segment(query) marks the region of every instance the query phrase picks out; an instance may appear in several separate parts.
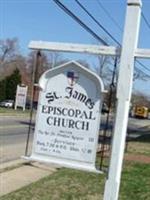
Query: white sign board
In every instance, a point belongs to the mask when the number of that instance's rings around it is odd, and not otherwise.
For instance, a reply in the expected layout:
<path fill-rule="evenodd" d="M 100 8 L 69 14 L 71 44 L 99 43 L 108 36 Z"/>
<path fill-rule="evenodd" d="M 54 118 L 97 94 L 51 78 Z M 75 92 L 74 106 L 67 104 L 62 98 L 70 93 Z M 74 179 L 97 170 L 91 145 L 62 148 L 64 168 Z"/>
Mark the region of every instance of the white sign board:
<path fill-rule="evenodd" d="M 28 87 L 27 86 L 23 86 L 17 85 L 16 99 L 15 102 L 15 109 L 17 109 L 17 107 L 22 107 L 23 109 L 24 110 L 25 110 L 26 100 Z"/>
<path fill-rule="evenodd" d="M 28 159 L 58 164 L 62 166 L 79 169 L 90 171 L 96 171 L 95 164 L 97 146 L 99 129 L 102 98 L 102 94 L 104 90 L 102 81 L 97 75 L 74 61 L 65 64 L 51 70 L 45 72 L 40 79 L 39 85 L 41 89 L 39 96 L 39 99 L 34 138 L 32 153 L 31 157 Z"/>

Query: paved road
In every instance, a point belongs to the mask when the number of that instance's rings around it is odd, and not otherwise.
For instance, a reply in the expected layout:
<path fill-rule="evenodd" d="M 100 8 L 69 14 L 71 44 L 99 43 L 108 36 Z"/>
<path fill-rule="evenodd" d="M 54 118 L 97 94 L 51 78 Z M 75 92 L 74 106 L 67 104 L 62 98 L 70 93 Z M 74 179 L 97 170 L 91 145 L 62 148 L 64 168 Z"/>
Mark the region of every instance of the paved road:
<path fill-rule="evenodd" d="M 137 134 L 138 132 L 140 133 L 145 132 L 149 130 L 150 132 L 150 119 L 141 119 L 133 118 L 129 118 L 128 121 L 128 127 L 127 132 L 130 133 Z M 108 127 L 110 130 L 113 126 L 114 120 L 113 118 L 115 117 L 111 116 L 110 117 L 110 122 Z M 105 117 L 107 117 L 103 115 L 102 118 L 101 129 L 104 129 L 105 125 Z"/>
<path fill-rule="evenodd" d="M 24 155 L 26 144 L 29 122 L 29 116 L 23 115 L 25 116 L 0 116 L 0 163 L 3 162 L 16 159 L 23 155 Z M 130 118 L 129 120 L 128 129 L 128 134 L 129 132 L 131 137 L 136 137 L 142 134 L 149 133 L 150 135 L 150 120 L 146 120 Z M 29 152 L 31 152 L 32 141 L 33 137 L 33 131 L 32 129 L 31 133 L 29 149 Z M 105 119 L 106 115 L 102 115 L 102 120 L 101 129 L 104 129 L 105 123 Z M 109 129 L 113 126 L 110 123 L 108 127 Z"/>
<path fill-rule="evenodd" d="M 24 155 L 26 144 L 27 135 L 28 131 L 29 123 L 29 116 L 0 116 L 0 163 L 16 159 L 23 155 Z M 31 129 L 30 145 L 29 152 L 30 152 L 33 135 L 33 130 Z"/>

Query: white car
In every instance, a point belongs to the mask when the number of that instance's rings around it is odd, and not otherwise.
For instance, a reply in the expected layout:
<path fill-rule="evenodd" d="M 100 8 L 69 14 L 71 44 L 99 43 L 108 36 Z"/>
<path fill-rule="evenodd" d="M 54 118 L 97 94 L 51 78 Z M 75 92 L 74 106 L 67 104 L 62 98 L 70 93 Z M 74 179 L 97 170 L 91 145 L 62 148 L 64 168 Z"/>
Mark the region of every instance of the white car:
<path fill-rule="evenodd" d="M 0 106 L 3 107 L 12 108 L 14 105 L 14 100 L 5 100 L 1 102 L 0 101 Z"/>

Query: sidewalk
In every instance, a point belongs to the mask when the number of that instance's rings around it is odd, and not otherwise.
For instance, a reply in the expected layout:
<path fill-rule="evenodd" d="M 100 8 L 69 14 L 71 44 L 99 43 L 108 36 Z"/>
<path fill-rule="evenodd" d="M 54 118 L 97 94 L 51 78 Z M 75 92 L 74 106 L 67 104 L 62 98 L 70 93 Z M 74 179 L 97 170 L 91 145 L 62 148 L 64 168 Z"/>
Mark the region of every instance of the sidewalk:
<path fill-rule="evenodd" d="M 56 171 L 56 167 L 54 166 L 46 165 L 35 162 L 30 163 L 26 161 L 22 160 L 18 160 L 11 162 L 0 165 L 0 196 L 2 196 L 9 193 L 21 188 L 34 182 L 38 181 L 38 180 L 47 176 L 51 174 Z"/>

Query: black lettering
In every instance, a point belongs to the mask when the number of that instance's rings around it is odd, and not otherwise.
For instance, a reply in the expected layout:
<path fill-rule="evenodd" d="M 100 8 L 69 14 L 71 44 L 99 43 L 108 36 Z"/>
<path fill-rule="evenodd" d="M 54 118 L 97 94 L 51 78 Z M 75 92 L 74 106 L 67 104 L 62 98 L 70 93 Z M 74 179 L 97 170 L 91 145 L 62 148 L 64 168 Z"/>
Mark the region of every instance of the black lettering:
<path fill-rule="evenodd" d="M 69 95 L 64 97 L 70 99 L 72 95 L 73 89 L 74 88 L 68 87 L 64 90 L 68 93 L 68 94 Z"/>
<path fill-rule="evenodd" d="M 76 100 L 78 93 L 77 91 L 76 91 L 74 91 L 73 98 L 75 98 Z"/>
<path fill-rule="evenodd" d="M 72 87 L 66 87 L 65 91 L 67 92 L 67 96 L 66 94 L 65 98 L 70 99 L 71 97 L 78 100 L 79 101 L 85 104 L 89 109 L 93 109 L 93 108 L 95 104 L 89 97 L 88 99 L 88 96 L 82 93 L 80 93 L 77 91 L 76 90 L 74 91 Z"/>
<path fill-rule="evenodd" d="M 53 100 L 54 102 L 54 96 L 51 92 L 46 94 L 46 98 L 48 99 L 48 103 L 52 102 Z"/>
<path fill-rule="evenodd" d="M 94 106 L 94 102 L 92 102 L 92 100 L 90 98 L 86 100 L 88 101 L 85 102 L 85 104 L 89 109 L 92 109 Z"/>
<path fill-rule="evenodd" d="M 85 95 L 81 93 L 79 93 L 78 98 L 79 101 L 84 102 L 85 102 L 87 98 L 86 95 Z"/>
<path fill-rule="evenodd" d="M 54 112 L 54 107 L 50 106 L 48 108 L 48 113 Z"/>
<path fill-rule="evenodd" d="M 73 117 L 75 112 L 74 111 L 73 109 L 69 109 L 68 111 L 68 115 L 69 117 Z"/>
<path fill-rule="evenodd" d="M 80 130 L 81 128 L 81 123 L 83 122 L 79 121 L 76 121 L 75 125 L 76 129 Z"/>
<path fill-rule="evenodd" d="M 77 109 L 75 112 L 75 117 L 78 118 L 80 116 L 81 112 L 82 111 Z"/>
<path fill-rule="evenodd" d="M 49 103 L 55 100 L 56 99 L 58 99 L 61 98 L 56 95 L 56 92 L 50 92 L 46 94 L 46 98 L 48 99 L 48 103 Z"/>
<path fill-rule="evenodd" d="M 93 117 L 93 112 L 91 110 L 89 113 L 89 119 L 94 120 L 95 120 L 95 117 Z"/>
<path fill-rule="evenodd" d="M 62 127 L 67 127 L 67 120 L 66 119 L 62 119 Z"/>
<path fill-rule="evenodd" d="M 42 113 L 48 113 L 48 108 L 50 107 L 43 105 L 42 108 Z"/>
<path fill-rule="evenodd" d="M 56 107 L 56 113 L 57 115 L 61 115 L 62 114 L 61 107 Z"/>
<path fill-rule="evenodd" d="M 50 116 L 50 117 L 47 118 L 47 123 L 48 125 L 52 125 L 51 120 L 54 118 Z"/>
<path fill-rule="evenodd" d="M 74 128 L 75 123 L 73 119 L 72 121 L 70 118 L 68 128 Z"/>
<path fill-rule="evenodd" d="M 89 109 L 93 109 L 93 108 L 95 104 L 94 102 L 91 102 L 89 108 Z"/>
<path fill-rule="evenodd" d="M 82 126 L 82 130 L 89 130 L 89 122 L 84 122 L 83 120 Z"/>
<path fill-rule="evenodd" d="M 67 108 L 63 108 L 62 110 L 62 114 L 63 116 L 67 116 L 68 114 L 68 109 Z"/>
<path fill-rule="evenodd" d="M 56 94 L 56 92 L 52 93 L 54 94 L 54 98 L 56 99 L 60 99 L 59 98 Z"/>
<path fill-rule="evenodd" d="M 87 113 L 84 111 L 83 111 L 81 116 L 79 117 L 83 119 L 88 119 Z"/>
<path fill-rule="evenodd" d="M 54 117 L 54 121 L 53 125 L 56 126 L 60 126 L 61 118 Z"/>

